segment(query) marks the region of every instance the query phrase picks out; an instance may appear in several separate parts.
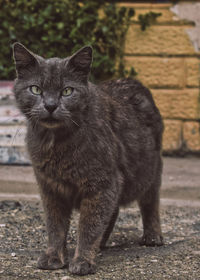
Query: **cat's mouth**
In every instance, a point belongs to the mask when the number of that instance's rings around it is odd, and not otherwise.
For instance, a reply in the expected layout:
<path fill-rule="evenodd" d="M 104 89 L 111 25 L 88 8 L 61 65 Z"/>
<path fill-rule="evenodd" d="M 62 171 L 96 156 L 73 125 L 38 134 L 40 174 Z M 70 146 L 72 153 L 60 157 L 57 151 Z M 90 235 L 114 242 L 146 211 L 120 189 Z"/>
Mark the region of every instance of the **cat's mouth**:
<path fill-rule="evenodd" d="M 51 128 L 58 127 L 62 125 L 62 122 L 57 119 L 56 119 L 52 117 L 48 117 L 40 120 L 41 125 L 46 126 L 44 127 Z"/>

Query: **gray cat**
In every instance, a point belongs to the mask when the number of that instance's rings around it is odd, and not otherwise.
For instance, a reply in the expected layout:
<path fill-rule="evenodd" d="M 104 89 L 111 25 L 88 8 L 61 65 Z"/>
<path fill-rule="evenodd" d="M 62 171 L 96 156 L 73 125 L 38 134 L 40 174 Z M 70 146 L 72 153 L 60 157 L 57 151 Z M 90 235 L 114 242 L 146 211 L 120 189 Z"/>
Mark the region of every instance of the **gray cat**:
<path fill-rule="evenodd" d="M 48 237 L 48 248 L 40 257 L 38 261 L 38 267 L 42 269 L 58 269 L 68 265 L 66 238 L 70 222 L 71 211 L 75 208 L 80 210 L 80 216 L 77 245 L 74 257 L 69 264 L 69 271 L 74 274 L 83 275 L 95 272 L 95 260 L 96 254 L 100 248 L 104 247 L 114 226 L 120 206 L 137 200 L 141 210 L 144 229 L 144 233 L 140 243 L 149 246 L 163 245 L 159 215 L 159 190 L 161 182 L 162 163 L 161 156 L 161 142 L 163 127 L 160 114 L 153 101 L 151 93 L 139 81 L 130 79 L 121 79 L 104 83 L 98 86 L 89 82 L 88 78 L 92 61 L 92 48 L 88 46 L 83 48 L 73 55 L 64 59 L 55 58 L 45 59 L 32 53 L 19 43 L 14 43 L 14 50 L 17 75 L 14 90 L 17 103 L 22 113 L 26 116 L 28 129 L 27 136 L 27 146 L 39 187 L 45 211 Z"/>

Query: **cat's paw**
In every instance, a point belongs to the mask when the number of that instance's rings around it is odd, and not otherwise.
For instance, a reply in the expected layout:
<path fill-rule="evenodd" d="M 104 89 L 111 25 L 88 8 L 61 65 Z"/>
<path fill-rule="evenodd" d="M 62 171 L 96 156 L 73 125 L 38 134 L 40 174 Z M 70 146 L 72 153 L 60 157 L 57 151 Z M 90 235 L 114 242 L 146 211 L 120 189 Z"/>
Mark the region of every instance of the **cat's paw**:
<path fill-rule="evenodd" d="M 160 246 L 164 245 L 164 241 L 162 235 L 155 233 L 147 233 L 149 234 L 144 234 L 140 240 L 139 243 L 142 247 L 144 245 L 149 246 Z"/>
<path fill-rule="evenodd" d="M 81 258 L 77 258 L 77 259 L 71 261 L 71 263 L 69 265 L 69 272 L 76 275 L 81 275 L 94 274 L 96 271 L 96 266 Z"/>
<path fill-rule="evenodd" d="M 57 252 L 56 251 L 50 252 L 46 251 L 48 252 L 43 252 L 39 258 L 37 263 L 37 267 L 40 269 L 50 270 L 54 270 L 66 267 L 67 265 L 67 258 L 64 258 L 61 260 Z"/>

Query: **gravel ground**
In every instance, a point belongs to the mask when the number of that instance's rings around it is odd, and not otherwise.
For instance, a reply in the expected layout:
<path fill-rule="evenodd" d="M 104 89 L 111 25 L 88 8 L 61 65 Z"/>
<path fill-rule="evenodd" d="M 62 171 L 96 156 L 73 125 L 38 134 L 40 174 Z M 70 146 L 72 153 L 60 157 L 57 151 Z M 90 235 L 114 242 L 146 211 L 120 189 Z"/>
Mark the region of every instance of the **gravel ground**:
<path fill-rule="evenodd" d="M 107 249 L 100 253 L 97 258 L 98 268 L 96 274 L 82 277 L 77 277 L 70 275 L 67 269 L 52 271 L 44 271 L 36 268 L 36 261 L 39 255 L 40 250 L 45 249 L 46 241 L 46 235 L 42 209 L 39 201 L 0 201 L 1 214 L 0 235 L 1 240 L 0 247 L 1 254 L 0 259 L 1 264 L 0 273 L 0 279 L 4 280 L 27 279 L 55 280 L 86 279 L 95 279 L 100 280 L 107 279 L 113 279 L 120 280 L 125 279 L 136 280 L 151 279 L 155 280 L 168 279 L 178 280 L 187 279 L 195 280 L 200 279 L 200 208 L 196 206 L 183 206 L 161 205 L 161 217 L 162 225 L 165 241 L 165 245 L 161 247 L 150 248 L 145 246 L 141 247 L 138 244 L 138 240 L 142 233 L 142 225 L 139 211 L 136 205 L 121 210 L 116 226 L 108 244 Z M 74 213 L 68 239 L 69 247 L 69 254 L 71 259 L 75 248 L 78 213 Z"/>

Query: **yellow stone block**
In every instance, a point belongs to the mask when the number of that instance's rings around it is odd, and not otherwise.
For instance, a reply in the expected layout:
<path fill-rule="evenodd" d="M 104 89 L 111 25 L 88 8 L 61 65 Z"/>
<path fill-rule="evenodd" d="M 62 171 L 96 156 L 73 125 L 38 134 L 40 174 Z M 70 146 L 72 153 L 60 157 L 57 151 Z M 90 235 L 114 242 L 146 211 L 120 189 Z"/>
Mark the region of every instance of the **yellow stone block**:
<path fill-rule="evenodd" d="M 188 87 L 199 87 L 200 79 L 200 60 L 196 58 L 187 58 L 186 61 L 185 66 L 186 64 L 186 75 L 187 79 L 186 84 Z"/>
<path fill-rule="evenodd" d="M 181 148 L 182 144 L 182 136 L 181 138 L 182 130 L 182 121 L 176 120 L 164 120 L 164 125 L 163 144 L 163 150 L 166 151 L 171 151 L 178 150 Z"/>
<path fill-rule="evenodd" d="M 174 15 L 169 9 L 160 9 L 154 7 L 147 9 L 143 8 L 139 8 L 135 9 L 135 14 L 132 20 L 137 21 L 138 21 L 138 16 L 141 14 L 146 14 L 150 12 L 157 13 L 161 13 L 161 16 L 157 17 L 156 19 L 156 23 L 172 22 L 174 20 L 179 20 Z"/>
<path fill-rule="evenodd" d="M 188 119 L 195 120 L 199 118 L 199 113 L 200 115 L 198 102 L 199 100 L 199 94 L 198 89 L 185 89 L 183 90 L 152 90 L 152 93 L 157 106 L 160 110 L 161 114 L 164 118 L 171 119 Z"/>
<path fill-rule="evenodd" d="M 137 78 L 143 82 L 147 86 L 153 88 L 183 88 L 185 83 L 184 60 L 181 58 L 173 58 L 151 57 L 131 57 L 127 56 L 124 58 L 125 64 L 127 69 L 134 67 L 138 74 Z"/>
<path fill-rule="evenodd" d="M 136 25 L 137 24 L 132 24 L 129 29 L 127 35 L 125 45 L 125 53 L 135 55 L 137 54 L 142 55 L 148 55 L 153 54 L 158 55 L 177 55 L 196 54 L 195 50 L 186 32 L 187 29 L 192 27 L 190 26 L 176 26 L 156 25 L 148 27 L 145 31 L 141 31 L 140 26 Z"/>
<path fill-rule="evenodd" d="M 119 7 L 124 6 L 129 8 L 133 8 L 135 10 L 135 14 L 132 20 L 137 21 L 140 14 L 145 14 L 151 12 L 157 13 L 161 13 L 162 15 L 156 19 L 156 22 L 159 23 L 179 22 L 179 20 L 181 24 L 183 21 L 174 14 L 170 9 L 173 5 L 172 3 L 163 4 L 155 3 L 157 4 L 151 3 L 128 3 L 124 2 L 126 3 L 121 3 L 117 4 Z"/>
<path fill-rule="evenodd" d="M 188 150 L 193 151 L 200 151 L 200 123 L 198 122 L 185 122 L 183 128 L 183 136 L 185 144 L 188 149 Z"/>
<path fill-rule="evenodd" d="M 153 3 L 149 1 L 145 3 L 144 1 L 142 2 L 138 2 L 140 1 L 133 3 L 128 2 L 124 1 L 122 1 L 117 4 L 118 6 L 122 6 L 131 7 L 137 9 L 168 9 L 173 5 L 169 3 Z"/>

